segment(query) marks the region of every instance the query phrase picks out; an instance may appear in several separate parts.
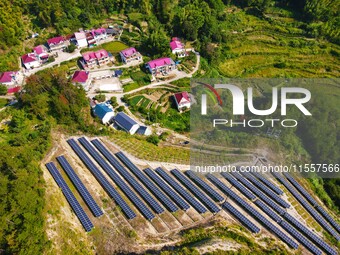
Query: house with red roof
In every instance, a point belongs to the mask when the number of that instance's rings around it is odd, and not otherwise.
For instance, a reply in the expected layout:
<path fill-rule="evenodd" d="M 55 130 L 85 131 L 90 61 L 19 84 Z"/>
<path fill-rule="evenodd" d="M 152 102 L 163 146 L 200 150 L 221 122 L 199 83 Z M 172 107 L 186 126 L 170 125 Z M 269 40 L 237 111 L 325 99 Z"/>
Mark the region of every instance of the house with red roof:
<path fill-rule="evenodd" d="M 104 65 L 108 63 L 110 59 L 109 53 L 106 50 L 102 49 L 100 50 L 99 50 L 95 52 L 94 53 L 97 60 L 99 66 L 100 66 Z"/>
<path fill-rule="evenodd" d="M 7 86 L 11 86 L 17 84 L 18 82 L 17 75 L 18 77 L 18 72 L 10 71 L 6 72 L 0 73 L 0 84 L 6 85 Z"/>
<path fill-rule="evenodd" d="M 81 70 L 82 71 L 77 70 L 79 71 L 75 71 L 75 73 L 73 75 L 71 80 L 73 84 L 77 84 L 77 83 L 82 85 L 85 89 L 86 90 L 87 90 L 87 86 L 89 82 L 89 73 L 90 72 Z"/>
<path fill-rule="evenodd" d="M 95 41 L 98 42 L 105 39 L 106 37 L 107 39 L 107 33 L 105 28 L 99 28 L 97 29 L 93 29 L 92 28 L 91 33 Z"/>
<path fill-rule="evenodd" d="M 168 57 L 164 57 L 162 58 L 161 58 L 150 61 L 146 64 L 146 68 L 149 70 L 152 75 L 158 75 L 162 74 L 164 76 L 168 75 L 168 73 L 176 69 L 176 65 L 174 61 L 170 58 Z"/>
<path fill-rule="evenodd" d="M 190 108 L 190 106 L 191 100 L 189 95 L 188 92 L 184 91 L 184 92 L 175 93 L 174 95 L 174 99 L 177 107 L 179 111 L 182 111 L 184 107 L 186 109 Z"/>
<path fill-rule="evenodd" d="M 41 45 L 34 47 L 34 50 L 33 51 L 38 58 L 40 59 L 41 63 L 43 63 L 47 61 L 49 57 L 49 55 L 48 55 L 46 47 L 42 45 Z"/>
<path fill-rule="evenodd" d="M 134 61 L 138 62 L 142 62 L 142 55 L 133 47 L 131 47 L 121 51 L 120 54 L 122 60 L 124 64 L 126 64 Z"/>
<path fill-rule="evenodd" d="M 86 52 L 82 54 L 83 60 L 83 67 L 86 68 L 92 68 L 96 66 L 97 65 L 101 66 L 106 64 L 110 61 L 111 57 L 107 51 L 103 49 L 102 49 L 95 52 Z"/>
<path fill-rule="evenodd" d="M 39 57 L 34 53 L 29 53 L 27 54 L 26 54 L 21 57 L 22 63 L 25 67 L 27 69 L 32 69 L 40 66 L 41 65 Z"/>
<path fill-rule="evenodd" d="M 172 51 L 172 53 L 178 56 L 179 57 L 183 57 L 187 56 L 187 55 L 184 44 L 176 37 L 173 37 L 170 43 L 170 47 Z"/>
<path fill-rule="evenodd" d="M 47 40 L 47 45 L 48 43 L 49 49 L 50 51 L 61 50 L 65 49 L 69 44 L 69 41 L 65 38 L 62 36 L 56 36 L 58 37 L 51 38 Z"/>

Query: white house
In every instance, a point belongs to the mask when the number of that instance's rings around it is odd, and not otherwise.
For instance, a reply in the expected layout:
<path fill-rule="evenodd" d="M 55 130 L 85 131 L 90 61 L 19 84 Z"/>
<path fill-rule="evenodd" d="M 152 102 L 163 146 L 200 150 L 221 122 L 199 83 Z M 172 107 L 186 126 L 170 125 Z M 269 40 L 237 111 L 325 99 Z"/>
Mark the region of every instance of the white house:
<path fill-rule="evenodd" d="M 75 34 L 74 32 L 74 37 L 76 41 L 78 48 L 87 47 L 88 45 L 88 44 L 85 32 L 76 32 Z"/>
<path fill-rule="evenodd" d="M 132 47 L 121 51 L 120 54 L 122 61 L 126 64 L 130 62 L 135 61 L 141 62 L 142 60 L 142 55 L 133 47 Z"/>
<path fill-rule="evenodd" d="M 102 123 L 105 124 L 109 123 L 113 118 L 114 116 L 114 112 L 112 108 L 111 108 L 107 105 L 103 103 L 101 104 L 97 104 L 93 109 L 94 114 L 101 119 Z"/>
<path fill-rule="evenodd" d="M 191 99 L 190 98 L 188 92 L 182 92 L 174 94 L 174 98 L 176 103 L 176 105 L 179 111 L 181 111 L 184 107 L 186 108 L 190 108 Z"/>
<path fill-rule="evenodd" d="M 119 112 L 115 117 L 115 123 L 121 128 L 132 135 L 135 134 L 140 127 L 139 124 L 123 112 Z"/>
<path fill-rule="evenodd" d="M 40 62 L 39 57 L 34 53 L 30 53 L 23 55 L 21 59 L 22 59 L 22 62 L 26 69 L 30 69 L 38 67 L 41 65 Z"/>
<path fill-rule="evenodd" d="M 176 37 L 174 37 L 170 43 L 170 47 L 172 51 L 172 53 L 178 56 L 179 57 L 183 57 L 187 56 L 187 55 L 184 44 Z"/>

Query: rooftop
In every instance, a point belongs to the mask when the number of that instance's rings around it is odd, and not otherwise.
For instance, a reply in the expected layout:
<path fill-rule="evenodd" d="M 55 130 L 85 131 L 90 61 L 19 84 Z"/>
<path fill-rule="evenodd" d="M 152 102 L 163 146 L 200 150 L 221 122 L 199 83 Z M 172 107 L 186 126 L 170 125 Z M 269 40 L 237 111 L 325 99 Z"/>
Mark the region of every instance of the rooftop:
<path fill-rule="evenodd" d="M 121 52 L 125 57 L 129 57 L 134 54 L 138 52 L 134 47 L 131 47 L 126 49 L 121 51 Z"/>
<path fill-rule="evenodd" d="M 4 72 L 0 74 L 0 83 L 7 83 L 12 81 L 13 76 L 15 76 L 16 72 L 8 71 L 10 72 Z"/>
<path fill-rule="evenodd" d="M 115 120 L 117 123 L 118 124 L 126 130 L 129 131 L 134 125 L 139 124 L 123 112 L 119 112 L 115 117 Z"/>
<path fill-rule="evenodd" d="M 77 40 L 86 39 L 86 34 L 83 32 L 75 32 L 74 35 L 76 39 Z"/>
<path fill-rule="evenodd" d="M 173 62 L 174 61 L 170 58 L 168 57 L 164 57 L 162 58 L 156 59 L 148 62 L 147 64 L 152 68 L 155 68 L 167 65 L 171 65 Z"/>
<path fill-rule="evenodd" d="M 185 92 L 181 92 L 174 94 L 174 96 L 178 104 L 181 103 L 186 102 L 190 102 L 190 98 L 188 92 L 184 91 Z"/>
<path fill-rule="evenodd" d="M 47 40 L 48 45 L 57 45 L 55 44 L 63 43 L 65 41 L 64 37 L 60 36 L 52 38 L 51 38 Z"/>
<path fill-rule="evenodd" d="M 88 72 L 84 71 L 75 71 L 74 76 L 73 74 L 72 80 L 73 82 L 84 83 L 87 81 L 89 74 Z"/>
<path fill-rule="evenodd" d="M 29 53 L 24 55 L 23 54 L 22 59 L 23 63 L 28 63 L 33 62 L 38 60 L 35 54 L 33 53 Z"/>
<path fill-rule="evenodd" d="M 103 103 L 101 104 L 97 104 L 94 108 L 94 114 L 101 119 L 103 119 L 106 114 L 110 112 L 112 112 L 114 111 L 105 104 Z"/>
<path fill-rule="evenodd" d="M 183 49 L 184 47 L 184 46 L 181 42 L 177 37 L 174 37 L 170 43 L 170 47 L 172 50 L 179 49 Z"/>

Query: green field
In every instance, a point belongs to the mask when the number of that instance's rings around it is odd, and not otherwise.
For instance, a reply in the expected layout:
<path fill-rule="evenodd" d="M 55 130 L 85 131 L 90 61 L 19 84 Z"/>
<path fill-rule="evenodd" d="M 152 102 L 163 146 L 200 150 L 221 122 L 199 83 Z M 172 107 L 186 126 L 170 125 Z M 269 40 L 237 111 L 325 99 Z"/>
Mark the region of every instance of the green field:
<path fill-rule="evenodd" d="M 121 51 L 129 47 L 125 44 L 119 41 L 115 41 L 111 42 L 105 43 L 101 45 L 95 47 L 82 49 L 81 52 L 98 51 L 96 50 L 104 49 L 114 55 L 118 54 Z"/>

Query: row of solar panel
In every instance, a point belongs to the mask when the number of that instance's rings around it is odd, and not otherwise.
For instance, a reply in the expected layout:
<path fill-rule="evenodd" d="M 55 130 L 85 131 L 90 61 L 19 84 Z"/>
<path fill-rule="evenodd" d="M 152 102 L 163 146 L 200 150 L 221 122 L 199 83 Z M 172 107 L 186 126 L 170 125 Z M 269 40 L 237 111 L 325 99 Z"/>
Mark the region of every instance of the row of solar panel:
<path fill-rule="evenodd" d="M 154 172 L 149 170 L 144 170 L 147 176 L 134 165 L 122 152 L 115 154 L 135 175 L 170 211 L 176 211 L 178 208 L 175 203 L 185 210 L 189 209 L 191 207 L 178 195 L 180 195 L 190 203 L 199 213 L 203 213 L 207 211 L 205 207 L 168 175 L 163 169 L 159 168 Z M 89 153 L 128 197 L 136 206 L 147 219 L 151 219 L 155 216 L 144 211 L 148 207 L 143 207 L 142 201 L 137 207 L 138 197 L 133 198 L 133 192 L 129 193 L 129 188 L 114 171 L 115 168 L 124 178 L 141 196 L 153 209 L 159 213 L 163 212 L 164 210 L 148 193 L 141 184 L 134 179 L 134 178 L 108 150 L 103 145 L 100 141 L 96 139 L 91 141 L 92 143 L 109 162 L 114 168 L 114 169 L 102 158 L 87 139 L 83 138 L 79 138 L 78 140 Z M 186 182 L 185 186 L 207 206 L 211 212 L 216 213 L 221 209 L 211 201 L 207 196 L 191 183 L 183 174 L 180 178 L 184 178 Z M 78 148 L 77 151 L 81 150 L 74 140 L 72 138 L 68 143 L 75 143 Z M 176 192 L 163 182 L 166 181 Z M 164 194 L 165 193 L 175 201 L 173 202 Z M 162 180 L 155 173 L 156 172 L 164 179 Z M 148 175 L 154 182 L 154 183 L 147 177 Z M 222 195 L 217 199 L 222 200 Z M 220 194 L 216 192 L 215 196 Z M 135 202 L 131 200 L 135 198 Z"/>
<path fill-rule="evenodd" d="M 51 162 L 46 164 L 46 166 L 49 171 L 62 191 L 68 202 L 73 210 L 80 221 L 82 225 L 87 232 L 91 231 L 94 226 L 88 216 L 84 210 L 80 205 L 78 201 L 68 186 L 53 162 Z"/>
<path fill-rule="evenodd" d="M 302 196 L 300 194 L 281 174 L 274 172 L 272 172 L 273 176 L 277 178 L 287 189 L 299 202 L 318 223 L 327 231 L 338 241 L 340 241 L 340 236 L 328 223 Z"/>
<path fill-rule="evenodd" d="M 257 220 L 264 226 L 276 235 L 283 241 L 288 244 L 288 245 L 294 249 L 298 249 L 298 244 L 284 233 L 277 227 L 268 220 L 265 217 L 252 207 L 239 196 L 229 188 L 221 181 L 215 176 L 211 174 L 207 174 L 206 177 L 223 192 L 228 196 L 230 197 L 248 212 L 251 216 Z M 247 227 L 250 228 L 250 226 Z"/>
<path fill-rule="evenodd" d="M 82 161 L 85 165 L 95 177 L 97 180 L 106 191 L 109 195 L 120 207 L 128 219 L 132 219 L 136 217 L 135 213 L 128 205 L 120 195 L 109 182 L 106 178 L 101 172 L 93 163 L 90 159 L 80 147 L 72 138 L 67 141 L 71 147 Z"/>
<path fill-rule="evenodd" d="M 280 215 L 287 219 L 294 227 L 300 231 L 307 237 L 312 241 L 318 245 L 318 246 L 329 254 L 337 254 L 335 250 L 331 248 L 328 244 L 305 227 L 280 207 L 272 200 L 269 198 L 265 201 L 269 206 L 269 207 L 264 203 L 260 200 L 256 200 L 254 203 L 271 218 L 278 223 L 284 224 L 286 231 L 291 231 L 293 236 L 298 240 L 308 249 L 315 254 L 321 253 L 310 244 L 311 243 L 306 242 L 305 238 L 296 233 L 297 230 L 295 230 L 291 227 L 289 227 L 286 223 L 282 223 L 282 218 L 278 215 Z M 231 184 L 237 182 L 230 174 L 222 174 Z M 238 188 L 239 185 L 233 185 L 239 189 L 241 193 L 246 187 Z M 247 191 L 254 195 L 251 191 L 253 187 L 249 186 Z M 271 210 L 274 209 L 277 213 Z"/>
<path fill-rule="evenodd" d="M 293 176 L 292 177 L 289 173 L 283 172 L 284 175 L 293 185 L 305 198 L 312 206 L 316 207 L 317 210 L 334 228 L 336 230 L 340 233 L 340 225 L 324 210 L 322 206 L 320 206 L 317 202 L 301 185 L 295 180 Z"/>

